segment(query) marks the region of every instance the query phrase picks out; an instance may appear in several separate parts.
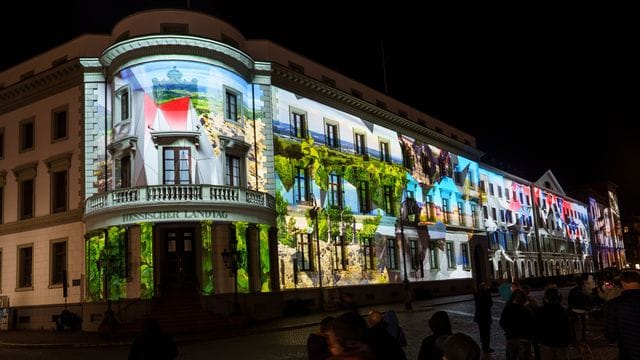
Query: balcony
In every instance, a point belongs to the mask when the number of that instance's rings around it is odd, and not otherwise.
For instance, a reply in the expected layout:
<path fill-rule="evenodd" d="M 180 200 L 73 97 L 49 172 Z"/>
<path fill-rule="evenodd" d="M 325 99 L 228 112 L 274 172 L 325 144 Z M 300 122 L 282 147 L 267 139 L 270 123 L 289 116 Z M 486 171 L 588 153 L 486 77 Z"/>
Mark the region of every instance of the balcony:
<path fill-rule="evenodd" d="M 256 217 L 263 219 L 269 223 L 275 218 L 275 200 L 270 194 L 241 188 L 211 185 L 156 185 L 131 188 L 120 189 L 94 195 L 85 201 L 85 219 L 91 224 L 104 223 L 108 219 L 96 220 L 91 220 L 96 218 L 109 217 L 116 221 L 115 217 L 120 217 L 120 222 L 132 222 L 137 219 L 142 221 L 141 214 L 161 213 L 165 215 L 159 219 L 182 219 L 186 216 L 203 219 L 202 211 L 215 214 L 209 216 L 222 218 L 234 221 L 256 221 Z M 145 215 L 147 218 L 156 220 L 159 218 Z"/>

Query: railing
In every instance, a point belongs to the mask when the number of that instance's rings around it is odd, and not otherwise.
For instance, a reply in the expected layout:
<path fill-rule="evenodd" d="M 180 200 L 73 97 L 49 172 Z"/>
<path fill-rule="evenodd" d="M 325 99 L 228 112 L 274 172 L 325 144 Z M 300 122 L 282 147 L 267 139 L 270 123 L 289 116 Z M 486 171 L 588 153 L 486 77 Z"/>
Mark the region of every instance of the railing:
<path fill-rule="evenodd" d="M 94 195 L 85 201 L 85 215 L 113 208 L 117 208 L 125 206 L 142 206 L 154 204 L 183 204 L 187 203 L 202 204 L 232 204 L 256 206 L 275 209 L 275 201 L 273 197 L 266 193 L 240 188 L 210 185 L 157 185 L 151 186 L 120 189 Z"/>

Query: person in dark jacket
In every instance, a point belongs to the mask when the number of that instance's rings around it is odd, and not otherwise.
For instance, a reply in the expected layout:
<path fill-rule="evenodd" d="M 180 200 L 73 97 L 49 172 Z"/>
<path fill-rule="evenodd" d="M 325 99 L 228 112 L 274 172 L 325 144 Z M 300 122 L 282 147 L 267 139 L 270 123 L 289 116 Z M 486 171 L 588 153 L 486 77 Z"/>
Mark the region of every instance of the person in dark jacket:
<path fill-rule="evenodd" d="M 450 320 L 447 313 L 444 311 L 437 311 L 430 317 L 428 324 L 432 332 L 432 334 L 423 339 L 419 352 L 418 360 L 442 359 L 443 353 L 442 347 L 440 346 L 448 336 L 452 333 Z"/>
<path fill-rule="evenodd" d="M 542 360 L 553 359 L 567 359 L 567 348 L 571 341 L 571 325 L 569 315 L 560 303 L 560 296 L 557 288 L 547 288 L 544 293 L 543 306 L 537 309 L 535 316 L 535 325 L 536 332 L 535 337 L 539 345 L 540 351 L 540 357 Z"/>
<path fill-rule="evenodd" d="M 521 290 L 517 290 L 512 294 L 511 302 L 507 302 L 501 315 L 499 323 L 501 327 L 505 332 L 507 341 L 506 356 L 506 360 L 529 360 L 531 352 L 531 338 L 533 334 L 533 327 L 534 321 L 533 314 L 529 308 L 525 306 L 527 299 L 526 294 Z"/>
<path fill-rule="evenodd" d="M 572 325 L 572 332 L 574 341 L 586 341 L 586 319 L 588 298 L 584 290 L 584 281 L 579 278 L 576 281 L 576 286 L 570 290 L 568 297 L 568 307 L 570 314 Z"/>
<path fill-rule="evenodd" d="M 605 337 L 611 343 L 618 343 L 620 360 L 636 360 L 640 359 L 640 327 L 637 325 L 640 324 L 640 273 L 630 270 L 620 273 L 620 279 L 623 289 L 621 295 L 608 301 L 605 306 Z"/>
<path fill-rule="evenodd" d="M 143 323 L 143 333 L 135 338 L 129 353 L 128 360 L 135 360 L 152 359 L 163 360 L 171 360 L 176 358 L 178 354 L 178 349 L 172 337 L 162 331 L 157 321 L 152 318 L 146 318 Z"/>
<path fill-rule="evenodd" d="M 331 356 L 327 337 L 329 332 L 333 327 L 334 317 L 328 316 L 321 321 L 320 328 L 318 333 L 311 333 L 307 340 L 308 360 L 325 360 Z"/>
<path fill-rule="evenodd" d="M 368 339 L 371 350 L 377 359 L 388 359 L 407 360 L 404 351 L 397 340 L 390 335 L 387 331 L 387 324 L 382 319 L 382 314 L 379 312 L 374 310 L 369 313 L 367 318 L 368 330 Z"/>
<path fill-rule="evenodd" d="M 480 360 L 481 353 L 479 347 L 473 338 L 463 333 L 457 333 L 447 337 L 443 344 L 443 355 L 442 359 L 447 360 Z"/>
<path fill-rule="evenodd" d="M 492 320 L 492 315 L 491 310 L 493 303 L 491 294 L 486 284 L 483 282 L 479 284 L 478 290 L 474 294 L 475 309 L 474 320 L 478 325 L 482 347 L 482 351 L 486 353 L 490 353 L 494 351 L 490 346 L 490 331 Z"/>

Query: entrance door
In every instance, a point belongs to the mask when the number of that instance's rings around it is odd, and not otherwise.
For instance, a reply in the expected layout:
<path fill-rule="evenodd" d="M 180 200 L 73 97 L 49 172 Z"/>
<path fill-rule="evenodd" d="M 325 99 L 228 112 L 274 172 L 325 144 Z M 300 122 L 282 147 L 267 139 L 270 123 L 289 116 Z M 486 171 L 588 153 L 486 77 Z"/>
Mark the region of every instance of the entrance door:
<path fill-rule="evenodd" d="M 180 289 L 195 288 L 195 280 L 194 241 L 194 233 L 193 228 L 177 228 L 175 229 L 168 229 L 164 231 L 166 257 L 167 275 L 167 287 L 170 289 Z"/>

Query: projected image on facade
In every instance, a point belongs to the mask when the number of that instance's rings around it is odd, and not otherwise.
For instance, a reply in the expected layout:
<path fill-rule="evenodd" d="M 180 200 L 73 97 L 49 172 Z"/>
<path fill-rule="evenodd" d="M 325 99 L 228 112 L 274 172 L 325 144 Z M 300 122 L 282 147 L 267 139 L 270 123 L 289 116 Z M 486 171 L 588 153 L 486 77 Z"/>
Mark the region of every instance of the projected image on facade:
<path fill-rule="evenodd" d="M 412 269 L 411 276 L 418 280 L 434 280 L 471 277 L 470 248 L 469 241 L 473 235 L 473 228 L 478 228 L 478 166 L 475 162 L 432 145 L 426 144 L 404 135 L 400 135 L 399 140 L 403 149 L 405 166 L 409 169 L 407 188 L 408 196 L 416 200 L 419 210 L 419 231 L 409 230 L 409 246 L 411 253 Z"/>
<path fill-rule="evenodd" d="M 188 183 L 237 186 L 264 191 L 266 180 L 261 174 L 265 174 L 263 150 L 264 146 L 263 102 L 254 103 L 255 99 L 261 99 L 260 87 L 254 87 L 236 74 L 222 68 L 202 63 L 185 61 L 154 61 L 122 69 L 114 79 L 113 102 L 114 106 L 113 129 L 115 139 L 122 139 L 133 135 L 137 137 L 137 149 L 143 153 L 145 159 L 166 158 L 167 154 L 159 154 L 163 145 L 171 143 L 175 146 L 177 139 L 183 146 L 184 150 L 173 155 L 185 162 L 190 161 L 193 168 L 180 174 L 175 183 Z M 157 161 L 139 161 L 134 163 L 132 183 L 136 185 L 150 185 L 159 183 L 166 174 L 161 174 Z M 227 184 L 224 168 L 228 162 L 238 174 L 230 178 L 239 183 Z"/>
<path fill-rule="evenodd" d="M 529 186 L 506 177 L 494 171 L 484 168 L 480 168 L 480 186 L 483 206 L 482 211 L 484 225 L 488 233 L 491 253 L 491 263 L 496 279 L 506 279 L 511 276 L 520 277 L 526 277 L 535 276 L 538 264 L 538 260 L 535 252 L 537 248 L 533 218 L 531 192 Z"/>
<path fill-rule="evenodd" d="M 582 259 L 592 254 L 589 230 L 588 214 L 586 206 L 570 201 L 538 187 L 534 187 L 534 198 L 539 211 L 538 215 L 541 246 L 541 250 L 547 252 L 555 252 L 575 254 L 580 255 Z"/>

